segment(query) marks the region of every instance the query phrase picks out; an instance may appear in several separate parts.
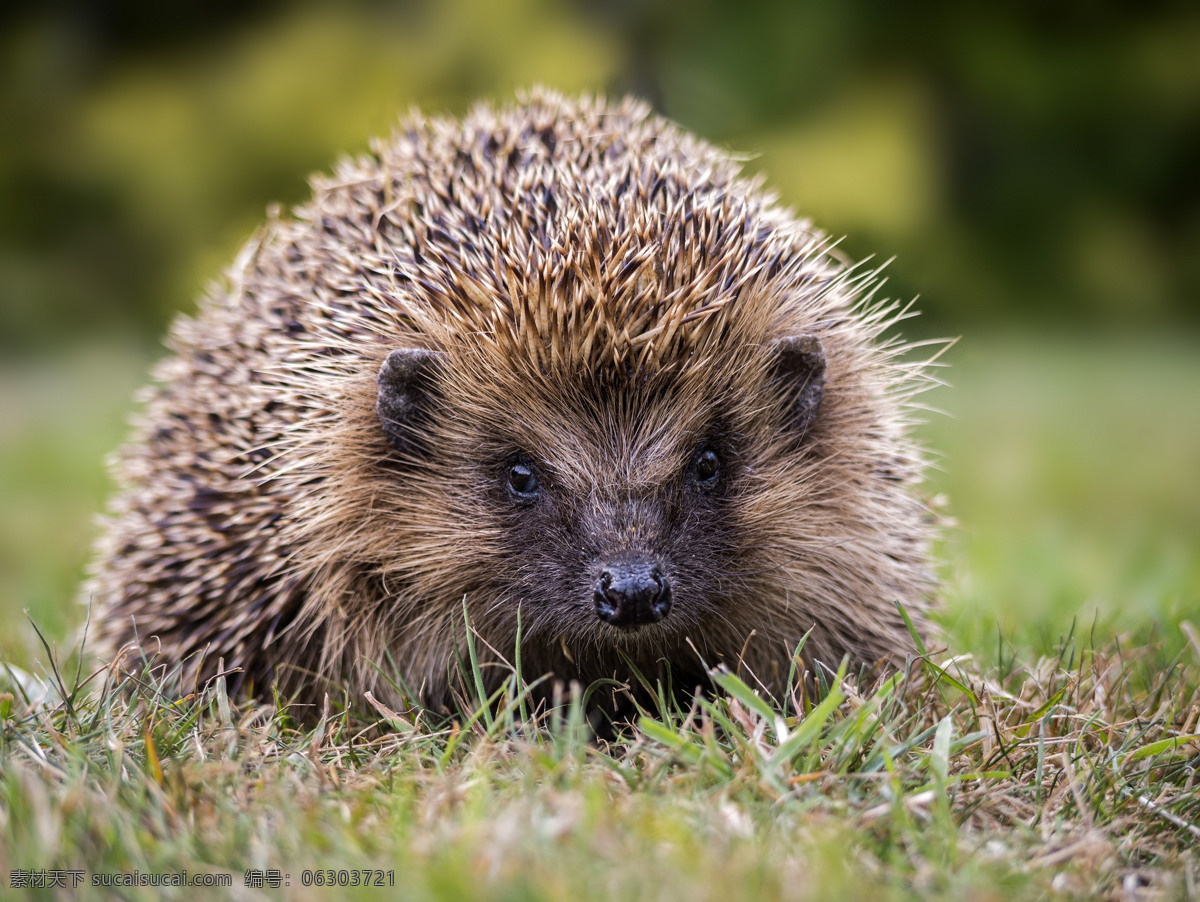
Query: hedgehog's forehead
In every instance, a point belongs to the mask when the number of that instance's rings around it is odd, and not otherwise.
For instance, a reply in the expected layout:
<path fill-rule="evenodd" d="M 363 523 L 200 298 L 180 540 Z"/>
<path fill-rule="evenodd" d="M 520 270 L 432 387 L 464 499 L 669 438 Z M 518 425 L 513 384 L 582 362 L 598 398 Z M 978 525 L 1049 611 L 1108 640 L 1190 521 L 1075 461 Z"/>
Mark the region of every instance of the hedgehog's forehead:
<path fill-rule="evenodd" d="M 611 366 L 570 371 L 565 369 L 544 371 L 527 360 L 490 360 L 479 353 L 451 355 L 448 377 L 455 383 L 447 394 L 458 408 L 450 412 L 466 447 L 501 457 L 516 450 L 529 453 L 584 491 L 594 486 L 600 473 L 617 484 L 642 483 L 653 486 L 677 474 L 681 459 L 716 428 L 728 428 L 730 397 L 741 392 L 735 370 L 697 364 L 664 366 L 649 375 Z"/>
<path fill-rule="evenodd" d="M 552 385 L 583 381 L 637 394 L 636 386 L 694 380 L 714 366 L 727 368 L 726 359 L 736 362 L 740 349 L 758 348 L 786 332 L 802 287 L 793 280 L 767 278 L 761 270 L 753 269 L 745 284 L 730 286 L 728 280 L 690 274 L 688 290 L 665 291 L 656 285 L 633 282 L 615 290 L 574 278 L 562 278 L 552 285 L 538 279 L 505 297 L 493 287 L 487 290 L 460 278 L 457 289 L 471 292 L 471 299 L 451 304 L 421 304 L 407 316 L 430 343 L 485 378 L 509 372 L 529 382 L 544 376 Z M 795 277 L 797 266 L 783 274 Z"/>

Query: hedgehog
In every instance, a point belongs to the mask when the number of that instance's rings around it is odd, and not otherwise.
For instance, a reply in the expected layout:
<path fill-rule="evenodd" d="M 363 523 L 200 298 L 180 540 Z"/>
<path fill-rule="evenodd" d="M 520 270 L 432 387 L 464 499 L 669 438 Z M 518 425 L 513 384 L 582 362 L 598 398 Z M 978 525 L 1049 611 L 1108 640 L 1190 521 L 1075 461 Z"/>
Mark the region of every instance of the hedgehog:
<path fill-rule="evenodd" d="M 929 548 L 934 521 L 921 495 L 925 452 L 911 439 L 913 397 L 930 379 L 890 331 L 907 307 L 874 299 L 879 271 L 848 263 L 831 239 L 741 172 L 740 160 L 689 134 L 635 99 L 569 98 L 536 89 L 503 106 L 477 105 L 462 119 L 408 117 L 393 136 L 313 182 L 313 199 L 285 216 L 275 209 L 193 317 L 178 318 L 114 475 L 117 483 L 83 593 L 102 654 L 139 642 L 194 685 L 223 669 L 235 690 L 262 698 L 274 690 L 311 702 L 332 689 L 354 699 L 445 708 L 457 693 L 468 633 L 489 691 L 516 658 L 524 675 L 563 683 L 656 676 L 695 691 L 715 667 L 728 667 L 773 694 L 795 673 L 895 667 L 914 651 L 913 631 L 928 630 L 936 593 Z"/>

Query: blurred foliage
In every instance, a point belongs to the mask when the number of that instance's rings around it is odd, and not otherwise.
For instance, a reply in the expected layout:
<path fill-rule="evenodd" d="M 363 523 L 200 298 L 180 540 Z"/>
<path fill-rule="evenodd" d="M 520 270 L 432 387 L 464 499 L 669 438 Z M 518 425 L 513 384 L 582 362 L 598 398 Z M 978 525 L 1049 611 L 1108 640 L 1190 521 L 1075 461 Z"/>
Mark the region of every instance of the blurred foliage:
<path fill-rule="evenodd" d="M 1188 3 L 886 3 L 863 0 L 737 4 L 656 0 L 508 0 L 413 0 L 321 6 L 275 2 L 150 4 L 133 0 L 97 3 L 9 3 L 0 16 L 0 343 L 11 349 L 44 346 L 74 334 L 122 330 L 153 337 L 232 257 L 272 201 L 301 202 L 305 176 L 393 128 L 397 115 L 417 104 L 426 112 L 461 112 L 476 97 L 502 98 L 536 81 L 567 91 L 637 92 L 699 135 L 756 156 L 750 162 L 786 200 L 834 234 L 846 234 L 849 255 L 901 256 L 889 292 L 905 298 L 920 292 L 929 328 L 948 330 L 1018 319 L 1088 330 L 1195 326 L 1200 292 L 1200 8 Z"/>

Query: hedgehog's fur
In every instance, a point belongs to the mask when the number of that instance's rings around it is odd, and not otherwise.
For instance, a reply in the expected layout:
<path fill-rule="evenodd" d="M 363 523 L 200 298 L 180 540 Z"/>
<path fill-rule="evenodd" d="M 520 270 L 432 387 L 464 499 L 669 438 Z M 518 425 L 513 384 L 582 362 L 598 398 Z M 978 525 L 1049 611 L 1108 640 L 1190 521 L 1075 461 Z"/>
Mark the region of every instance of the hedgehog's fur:
<path fill-rule="evenodd" d="M 314 199 L 291 218 L 274 217 L 242 252 L 224 286 L 172 329 L 172 355 L 157 366 L 135 439 L 119 458 L 119 484 L 85 594 L 98 608 L 92 623 L 109 654 L 133 638 L 183 664 L 187 680 L 238 667 L 242 688 L 262 695 L 273 683 L 311 699 L 333 686 L 399 705 L 395 674 L 428 704 L 446 703 L 468 615 L 484 657 L 512 656 L 519 626 L 524 676 L 550 672 L 563 679 L 629 678 L 625 661 L 693 685 L 703 678 L 698 660 L 742 668 L 774 690 L 786 676 L 802 636 L 804 666 L 895 662 L 912 649 L 896 600 L 922 628 L 931 590 L 928 512 L 917 496 L 922 457 L 906 436 L 908 400 L 923 386 L 919 366 L 900 362 L 900 345 L 880 338 L 897 310 L 862 299 L 877 279 L 832 255 L 827 238 L 740 174 L 737 162 L 628 100 L 615 105 L 536 92 L 505 109 L 478 106 L 462 122 L 411 118 L 397 135 L 314 183 Z M 597 567 L 614 554 L 651 554 L 669 576 L 674 606 L 664 619 L 627 632 L 602 622 L 593 609 Z M 440 352 L 402 420 L 391 422 L 382 391 L 389 352 L 402 348 Z M 780 340 L 798 336 L 828 362 L 822 397 L 818 369 L 793 383 L 779 376 Z M 537 468 L 546 492 L 537 504 L 515 505 L 501 482 L 514 453 Z M 719 447 L 721 488 L 703 494 L 686 475 L 699 441 Z"/>

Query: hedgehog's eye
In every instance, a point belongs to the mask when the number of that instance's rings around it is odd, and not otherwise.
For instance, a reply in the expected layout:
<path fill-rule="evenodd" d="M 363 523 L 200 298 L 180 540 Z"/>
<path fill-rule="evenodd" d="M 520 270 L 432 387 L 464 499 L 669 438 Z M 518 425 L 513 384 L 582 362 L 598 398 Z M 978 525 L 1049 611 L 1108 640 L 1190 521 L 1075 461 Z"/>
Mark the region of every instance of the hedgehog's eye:
<path fill-rule="evenodd" d="M 506 481 L 509 491 L 521 500 L 531 500 L 539 494 L 540 485 L 537 476 L 532 467 L 524 461 L 516 461 L 508 465 L 506 472 Z"/>
<path fill-rule="evenodd" d="M 720 458 L 714 449 L 708 445 L 702 445 L 697 451 L 690 466 L 690 474 L 693 480 L 704 486 L 715 485 L 720 474 Z"/>

